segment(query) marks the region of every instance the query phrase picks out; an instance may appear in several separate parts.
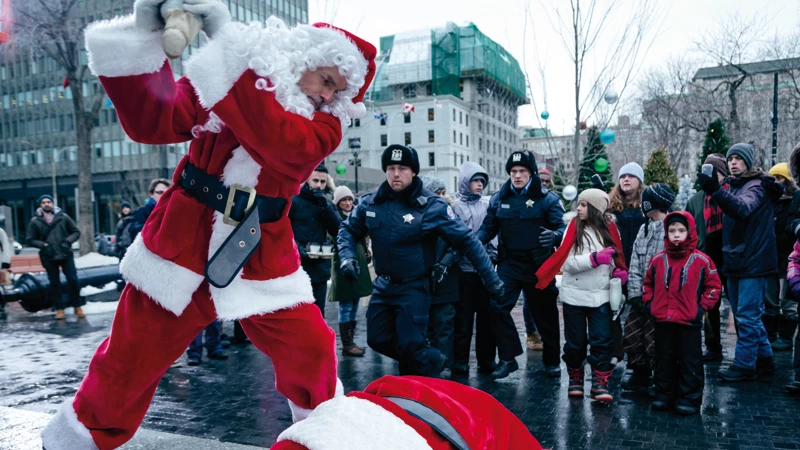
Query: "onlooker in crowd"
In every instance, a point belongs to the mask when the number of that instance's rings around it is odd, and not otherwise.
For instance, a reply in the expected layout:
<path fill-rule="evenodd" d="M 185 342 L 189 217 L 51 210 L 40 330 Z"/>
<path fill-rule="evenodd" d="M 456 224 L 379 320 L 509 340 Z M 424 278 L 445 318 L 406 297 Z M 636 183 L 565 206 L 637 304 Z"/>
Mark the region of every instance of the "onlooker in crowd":
<path fill-rule="evenodd" d="M 346 356 L 354 356 L 359 357 L 364 355 L 365 349 L 355 344 L 354 339 L 357 322 L 357 315 L 360 299 L 371 294 L 372 290 L 372 284 L 368 267 L 370 259 L 365 239 L 356 243 L 356 258 L 363 269 L 356 280 L 352 280 L 342 275 L 337 245 L 333 248 L 331 287 L 328 297 L 329 301 L 338 302 L 339 310 L 339 332 L 342 343 L 342 354 Z M 346 186 L 337 186 L 334 191 L 333 201 L 342 221 L 347 220 L 354 208 L 354 196 L 351 190 Z M 332 237 L 336 238 L 338 234 L 338 228 Z"/>
<path fill-rule="evenodd" d="M 228 359 L 228 356 L 225 354 L 220 341 L 221 329 L 221 321 L 215 320 L 207 326 L 204 331 L 201 331 L 195 339 L 191 342 L 187 351 L 187 364 L 190 366 L 196 366 L 202 363 L 202 358 L 203 348 L 206 348 L 209 359 L 222 360 Z M 205 332 L 205 344 L 203 341 L 203 335 Z"/>
<path fill-rule="evenodd" d="M 7 234 L 3 228 L 0 228 L 0 286 L 10 281 L 10 274 L 9 270 L 11 267 L 11 257 L 14 253 L 14 250 L 8 238 Z M 1 297 L 0 300 L 0 320 L 6 319 L 5 302 Z"/>
<path fill-rule="evenodd" d="M 696 249 L 697 238 L 692 215 L 686 211 L 669 213 L 665 220 L 665 249 L 653 258 L 647 271 L 643 292 L 643 301 L 656 322 L 655 329 L 656 360 L 655 381 L 656 400 L 651 404 L 654 410 L 666 410 L 672 405 L 679 414 L 688 415 L 697 413 L 701 405 L 704 385 L 704 371 L 702 357 L 701 329 L 704 312 L 720 301 L 721 283 L 715 266 L 709 257 Z"/>
<path fill-rule="evenodd" d="M 784 194 L 774 203 L 775 217 L 775 230 L 778 260 L 778 275 L 768 279 L 768 287 L 765 296 L 765 309 L 762 318 L 770 341 L 774 351 L 784 351 L 791 350 L 796 328 L 798 304 L 787 291 L 787 270 L 788 260 L 795 238 L 793 230 L 786 230 L 790 223 L 797 217 L 800 204 L 800 193 L 789 171 L 789 164 L 780 162 L 769 171 L 784 188 Z"/>
<path fill-rule="evenodd" d="M 800 298 L 800 219 L 794 222 L 796 238 L 789 260 L 787 274 L 787 279 L 791 293 L 794 298 Z M 800 393 L 800 333 L 797 333 L 795 338 L 794 347 L 795 347 L 793 364 L 794 372 L 794 377 L 792 381 L 786 385 L 786 389 L 791 393 Z M 795 325 L 797 325 L 797 316 L 795 316 Z"/>
<path fill-rule="evenodd" d="M 645 217 L 640 207 L 641 203 L 641 196 L 644 189 L 644 172 L 641 166 L 633 161 L 624 165 L 618 172 L 618 184 L 614 186 L 609 195 L 610 199 L 610 210 L 614 214 L 621 237 L 625 262 L 629 267 L 632 256 L 633 243 L 640 228 L 645 222 Z M 623 339 L 621 321 L 621 316 L 611 324 L 611 329 L 614 340 L 614 348 L 613 355 L 615 363 L 622 360 L 624 356 Z M 627 289 L 623 286 L 623 291 L 627 296 Z"/>
<path fill-rule="evenodd" d="M 148 190 L 149 197 L 145 204 L 135 210 L 132 215 L 133 219 L 130 229 L 130 239 L 132 243 L 140 232 L 141 232 L 147 220 L 152 213 L 157 203 L 161 197 L 172 185 L 170 180 L 163 178 L 152 179 L 149 185 Z"/>
<path fill-rule="evenodd" d="M 750 144 L 738 143 L 729 148 L 726 157 L 731 175 L 728 179 L 729 190 L 721 189 L 717 178 L 703 173 L 698 174 L 698 183 L 706 193 L 712 196 L 724 213 L 723 224 L 723 249 L 724 269 L 728 279 L 728 297 L 738 325 L 738 337 L 733 365 L 719 372 L 720 379 L 731 382 L 754 380 L 757 373 L 764 374 L 775 372 L 773 354 L 761 317 L 763 310 L 767 278 L 777 273 L 777 258 L 774 228 L 773 201 L 781 195 L 782 187 L 775 182 L 773 177 L 754 166 L 754 151 Z"/>
<path fill-rule="evenodd" d="M 115 237 L 117 246 L 117 255 L 121 260 L 124 256 L 127 249 L 132 243 L 132 235 L 131 231 L 132 221 L 132 208 L 130 203 L 126 201 L 121 202 L 118 224 L 117 222 Z"/>
<path fill-rule="evenodd" d="M 647 390 L 653 386 L 653 371 L 655 363 L 654 323 L 652 317 L 648 314 L 642 301 L 644 280 L 652 257 L 664 249 L 664 225 L 663 221 L 675 200 L 674 192 L 666 184 L 656 183 L 647 187 L 642 194 L 642 210 L 648 221 L 641 227 L 634 242 L 628 284 L 628 302 L 631 306 L 625 323 L 623 343 L 627 357 L 627 366 L 629 370 L 623 378 L 621 385 L 623 389 L 632 391 Z"/>
<path fill-rule="evenodd" d="M 451 373 L 469 373 L 469 358 L 473 332 L 473 324 L 475 324 L 475 346 L 479 373 L 490 373 L 495 369 L 496 345 L 491 326 L 489 309 L 490 295 L 484 286 L 479 275 L 467 258 L 461 257 L 459 261 L 460 272 L 459 283 L 459 301 L 456 306 L 453 359 L 451 366 Z M 483 190 L 488 184 L 489 177 L 485 169 L 475 162 L 466 162 L 461 167 L 458 182 L 458 195 L 453 206 L 455 213 L 471 231 L 475 232 L 481 228 L 490 202 L 482 197 Z M 497 264 L 496 239 L 485 245 L 491 260 Z"/>
<path fill-rule="evenodd" d="M 428 330 L 427 334 L 430 345 L 440 351 L 447 359 L 444 368 L 450 368 L 453 361 L 454 332 L 456 309 L 455 305 L 459 299 L 459 282 L 460 270 L 455 253 L 448 252 L 448 243 L 439 237 L 436 249 L 436 263 L 432 268 L 431 304 L 429 312 Z M 452 209 L 453 203 L 446 193 L 446 187 L 440 179 L 434 177 L 424 176 L 421 179 L 424 188 L 444 198 Z"/>
<path fill-rule="evenodd" d="M 717 268 L 723 287 L 723 292 L 727 292 L 727 278 L 724 272 L 722 227 L 724 213 L 715 200 L 701 189 L 691 197 L 686 206 L 686 211 L 692 214 L 695 222 L 698 239 L 697 248 L 711 258 Z M 706 312 L 704 320 L 704 335 L 706 350 L 703 355 L 703 362 L 719 362 L 723 360 L 723 350 L 721 339 L 720 301 L 711 309 Z M 727 189 L 726 179 L 728 170 L 725 157 L 717 153 L 711 153 L 705 159 L 704 164 L 710 164 L 713 168 L 713 174 L 723 189 Z"/>
<path fill-rule="evenodd" d="M 72 244 L 80 239 L 80 232 L 73 220 L 59 208 L 54 205 L 52 196 L 44 194 L 38 200 L 39 207 L 27 230 L 26 242 L 30 246 L 40 249 L 39 255 L 43 266 L 47 272 L 49 283 L 49 296 L 53 300 L 56 311 L 55 320 L 65 320 L 65 307 L 74 307 L 75 314 L 80 318 L 86 317 L 81 307 L 85 304 L 85 299 L 81 298 L 74 258 Z M 63 272 L 68 284 L 68 294 L 65 301 L 61 295 L 60 268 Z"/>
<path fill-rule="evenodd" d="M 311 280 L 315 302 L 324 316 L 327 283 L 331 276 L 331 261 L 314 255 L 318 250 L 309 255 L 309 250 L 313 247 L 318 247 L 329 244 L 328 234 L 336 237 L 341 220 L 333 204 L 328 198 L 326 194 L 334 189 L 326 167 L 321 163 L 312 173 L 308 180 L 303 185 L 299 194 L 293 197 L 290 209 L 288 214 L 300 256 L 303 270 L 308 274 Z"/>
<path fill-rule="evenodd" d="M 548 189 L 553 190 L 553 181 L 551 172 L 547 168 L 539 169 L 539 175 L 541 182 L 542 187 Z"/>
<path fill-rule="evenodd" d="M 611 278 L 619 278 L 623 285 L 627 282 L 628 275 L 621 249 L 621 241 L 612 217 L 606 214 L 609 204 L 608 194 L 598 189 L 585 189 L 578 197 L 577 217 L 572 219 L 559 249 L 536 273 L 540 286 L 549 283 L 557 268 L 561 267 L 563 271 L 560 293 L 563 309 L 565 344 L 562 358 L 567 366 L 569 377 L 568 396 L 573 397 L 584 397 L 584 373 L 585 361 L 589 363 L 593 372 L 591 399 L 603 402 L 612 402 L 613 398 L 608 389 L 608 380 L 614 370 L 611 362 L 613 340 L 610 330 L 611 319 L 610 296 Z M 587 346 L 591 348 L 587 359 Z"/>

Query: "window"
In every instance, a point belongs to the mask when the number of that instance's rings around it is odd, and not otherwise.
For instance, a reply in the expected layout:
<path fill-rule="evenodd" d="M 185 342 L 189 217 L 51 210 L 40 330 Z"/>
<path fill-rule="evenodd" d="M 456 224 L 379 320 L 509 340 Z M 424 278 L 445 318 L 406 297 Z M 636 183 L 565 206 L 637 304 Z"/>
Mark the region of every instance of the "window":
<path fill-rule="evenodd" d="M 457 158 L 458 156 L 455 152 L 453 155 L 453 165 L 456 166 L 457 166 L 458 162 L 457 164 Z"/>
<path fill-rule="evenodd" d="M 458 142 L 456 141 L 457 137 L 457 134 L 455 130 L 453 130 L 453 143 L 454 143 Z"/>
<path fill-rule="evenodd" d="M 469 135 L 467 135 L 466 138 L 466 147 L 469 147 Z"/>
<path fill-rule="evenodd" d="M 405 132 L 405 145 L 411 145 L 411 132 Z"/>
<path fill-rule="evenodd" d="M 456 112 L 455 107 L 452 112 L 453 112 L 453 120 L 455 123 L 456 119 Z"/>
<path fill-rule="evenodd" d="M 360 127 L 360 119 L 356 119 L 354 120 L 355 124 L 355 127 Z"/>
<path fill-rule="evenodd" d="M 482 150 L 482 138 L 479 138 L 479 150 Z"/>
<path fill-rule="evenodd" d="M 381 126 L 385 126 L 386 124 L 386 120 L 385 116 L 382 115 L 380 120 L 380 124 Z"/>
<path fill-rule="evenodd" d="M 469 126 L 469 115 L 466 115 L 465 124 L 467 126 Z"/>
<path fill-rule="evenodd" d="M 478 130 L 481 131 L 482 131 L 482 120 L 479 119 L 478 124 Z"/>
<path fill-rule="evenodd" d="M 434 143 L 435 141 L 434 130 L 428 130 L 428 142 L 430 143 Z"/>
<path fill-rule="evenodd" d="M 404 123 L 408 124 L 409 123 L 411 122 L 411 116 L 410 112 L 408 113 L 404 113 Z"/>
<path fill-rule="evenodd" d="M 430 152 L 428 153 L 429 161 L 429 167 L 434 167 L 435 165 L 435 154 L 434 152 Z"/>
<path fill-rule="evenodd" d="M 459 133 L 459 144 L 462 145 L 464 144 L 463 139 L 463 133 Z"/>
<path fill-rule="evenodd" d="M 460 156 L 460 160 L 461 164 L 464 164 L 464 154 L 461 154 Z"/>
<path fill-rule="evenodd" d="M 434 109 L 432 108 L 428 108 L 428 121 L 434 121 Z"/>
<path fill-rule="evenodd" d="M 462 124 L 463 124 L 463 114 L 460 110 L 459 112 L 459 123 Z"/>
<path fill-rule="evenodd" d="M 385 147 L 386 146 L 388 145 L 388 136 L 385 134 L 381 134 L 380 139 L 380 145 Z"/>

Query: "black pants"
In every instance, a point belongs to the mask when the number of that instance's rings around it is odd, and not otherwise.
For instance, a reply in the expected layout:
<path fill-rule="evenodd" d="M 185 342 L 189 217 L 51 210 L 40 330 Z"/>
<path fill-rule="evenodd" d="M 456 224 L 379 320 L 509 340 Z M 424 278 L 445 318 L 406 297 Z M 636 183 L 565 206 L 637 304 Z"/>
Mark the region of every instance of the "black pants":
<path fill-rule="evenodd" d="M 511 316 L 511 312 L 517 303 L 520 293 L 524 291 L 529 300 L 529 305 L 533 312 L 535 323 L 543 341 L 543 361 L 546 366 L 559 366 L 560 341 L 559 324 L 557 301 L 558 293 L 554 280 L 547 288 L 540 290 L 535 288 L 536 280 L 534 275 L 537 268 L 534 264 L 521 262 L 513 260 L 505 260 L 500 262 L 497 271 L 500 278 L 504 284 L 504 295 L 498 300 L 491 300 L 490 307 L 492 326 L 498 346 L 499 355 L 501 360 L 508 361 L 523 353 L 519 335 L 515 324 Z"/>
<path fill-rule="evenodd" d="M 721 336 L 721 324 L 720 309 L 722 302 L 722 296 L 720 296 L 720 301 L 711 309 L 706 312 L 704 319 L 704 336 L 706 349 L 711 352 L 718 353 L 722 353 Z M 706 241 L 706 247 L 712 246 L 713 250 L 709 253 L 718 270 L 718 274 L 721 280 L 723 293 L 727 293 L 727 277 L 723 275 L 722 266 L 721 237 L 710 243 L 707 236 Z"/>
<path fill-rule="evenodd" d="M 85 304 L 85 300 L 82 301 L 80 297 L 80 291 L 74 259 L 70 258 L 65 260 L 41 260 L 42 264 L 46 271 L 49 281 L 49 289 L 48 294 L 53 301 L 54 305 L 57 310 L 62 310 L 68 307 L 80 307 Z M 62 288 L 59 269 L 60 267 L 63 272 L 67 282 L 68 290 L 66 298 L 62 295 Z"/>
<path fill-rule="evenodd" d="M 327 298 L 327 279 L 326 281 L 316 282 L 312 282 L 312 287 L 313 295 L 315 302 L 321 312 L 324 319 L 326 296 Z"/>
<path fill-rule="evenodd" d="M 429 311 L 428 339 L 430 346 L 440 351 L 447 359 L 446 365 L 448 368 L 453 359 L 453 345 L 454 323 L 456 309 L 454 303 L 444 303 L 440 304 L 432 304 Z"/>
<path fill-rule="evenodd" d="M 611 331 L 611 311 L 608 302 L 598 307 L 585 307 L 570 305 L 565 303 L 562 307 L 563 312 L 565 341 L 563 359 L 569 368 L 583 367 L 585 359 L 593 369 L 606 372 L 613 369 L 611 362 L 614 341 Z M 590 353 L 587 358 L 587 346 L 590 346 Z"/>
<path fill-rule="evenodd" d="M 435 348 L 428 345 L 427 332 L 431 297 L 430 292 L 430 283 L 427 278 L 400 284 L 387 281 L 380 276 L 373 281 L 374 290 L 367 311 L 367 341 L 370 348 L 388 357 L 400 361 L 400 375 L 417 375 L 428 376 L 437 375 L 442 354 Z"/>
<path fill-rule="evenodd" d="M 666 322 L 660 322 L 655 324 L 656 365 L 654 379 L 656 396 L 658 400 L 697 407 L 701 405 L 704 386 L 704 368 L 702 358 L 702 347 L 701 330 L 699 326 L 691 326 Z"/>
<path fill-rule="evenodd" d="M 453 359 L 455 363 L 465 364 L 469 363 L 469 357 L 473 331 L 473 324 L 475 323 L 476 358 L 480 367 L 491 367 L 496 358 L 496 344 L 492 328 L 489 308 L 490 296 L 478 274 L 474 272 L 462 272 L 460 276 L 460 284 L 459 289 L 460 299 L 456 306 Z"/>

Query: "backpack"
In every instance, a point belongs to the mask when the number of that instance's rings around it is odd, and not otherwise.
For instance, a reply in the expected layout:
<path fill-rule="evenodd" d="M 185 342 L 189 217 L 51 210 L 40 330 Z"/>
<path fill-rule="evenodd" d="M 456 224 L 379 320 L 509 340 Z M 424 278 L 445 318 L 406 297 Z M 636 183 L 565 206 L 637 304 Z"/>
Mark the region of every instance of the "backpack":
<path fill-rule="evenodd" d="M 123 228 L 119 238 L 117 244 L 118 249 L 126 249 L 132 244 L 134 237 L 132 228 L 133 222 L 130 217 L 127 217 Z"/>

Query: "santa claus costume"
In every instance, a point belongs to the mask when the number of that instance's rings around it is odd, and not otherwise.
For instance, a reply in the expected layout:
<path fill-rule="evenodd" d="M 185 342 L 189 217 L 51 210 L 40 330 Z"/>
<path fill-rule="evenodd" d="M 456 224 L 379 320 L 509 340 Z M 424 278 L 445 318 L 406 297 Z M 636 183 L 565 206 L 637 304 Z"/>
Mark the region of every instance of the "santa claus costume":
<path fill-rule="evenodd" d="M 41 435 L 47 450 L 111 449 L 120 446 L 134 435 L 148 408 L 161 377 L 194 338 L 210 321 L 238 319 L 253 344 L 273 360 L 277 390 L 288 399 L 295 421 L 305 418 L 317 405 L 342 393 L 336 374 L 335 336 L 314 304 L 310 281 L 302 269 L 287 215 L 292 197 L 318 164 L 338 146 L 342 137 L 342 122 L 363 115 L 365 108 L 361 102 L 374 73 L 375 47 L 351 34 L 326 24 L 302 25 L 289 29 L 278 19 L 248 25 L 226 21 L 187 63 L 184 77 L 175 81 L 162 46 L 162 29 L 142 29 L 140 11 L 159 0 L 137 0 L 134 15 L 91 24 L 85 34 L 91 72 L 98 76 L 117 111 L 124 130 L 132 140 L 147 144 L 192 143 L 173 175 L 174 185 L 162 196 L 146 224 L 121 263 L 121 271 L 128 283 L 122 294 L 109 337 L 98 347 L 75 398 L 65 402 Z M 336 66 L 348 85 L 329 103 L 317 109 L 297 85 L 303 71 Z"/>
<path fill-rule="evenodd" d="M 372 383 L 362 392 L 352 392 L 325 402 L 312 412 L 306 420 L 296 423 L 281 434 L 272 450 L 501 450 L 541 450 L 541 446 L 520 420 L 489 394 L 452 381 L 414 376 L 385 376 Z"/>

